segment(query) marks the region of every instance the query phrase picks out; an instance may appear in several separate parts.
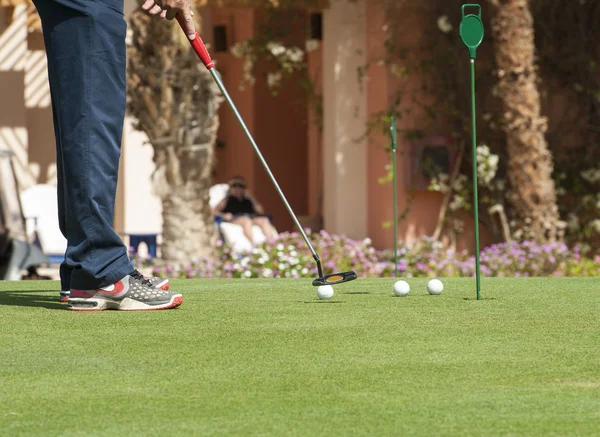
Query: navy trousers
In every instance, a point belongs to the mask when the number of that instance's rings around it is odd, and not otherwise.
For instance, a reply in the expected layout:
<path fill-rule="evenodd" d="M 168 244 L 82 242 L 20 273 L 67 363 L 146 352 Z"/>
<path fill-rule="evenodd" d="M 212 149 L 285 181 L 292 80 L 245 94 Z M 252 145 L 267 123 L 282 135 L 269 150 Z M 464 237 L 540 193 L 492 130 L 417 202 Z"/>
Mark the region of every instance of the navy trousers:
<path fill-rule="evenodd" d="M 123 0 L 33 0 L 41 18 L 47 55 L 56 145 L 59 223 L 61 231 L 68 242 L 65 258 L 60 270 L 62 289 L 93 289 L 114 283 L 134 270 L 122 241 L 113 228 L 114 209 L 126 99 L 126 24 L 123 14 Z"/>

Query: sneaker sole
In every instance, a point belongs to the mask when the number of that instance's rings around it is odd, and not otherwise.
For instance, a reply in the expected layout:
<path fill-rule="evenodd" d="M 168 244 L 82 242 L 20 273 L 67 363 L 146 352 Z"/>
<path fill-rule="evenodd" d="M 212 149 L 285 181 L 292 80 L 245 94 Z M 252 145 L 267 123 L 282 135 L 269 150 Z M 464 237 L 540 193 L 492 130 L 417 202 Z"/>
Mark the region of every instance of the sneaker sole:
<path fill-rule="evenodd" d="M 109 310 L 132 311 L 140 311 L 163 310 L 175 308 L 181 305 L 183 300 L 182 295 L 173 295 L 170 301 L 159 305 L 150 305 L 128 298 L 126 298 L 118 302 L 108 299 L 104 299 L 100 297 L 86 298 L 71 298 L 69 301 L 68 309 L 72 311 L 100 311 Z"/>

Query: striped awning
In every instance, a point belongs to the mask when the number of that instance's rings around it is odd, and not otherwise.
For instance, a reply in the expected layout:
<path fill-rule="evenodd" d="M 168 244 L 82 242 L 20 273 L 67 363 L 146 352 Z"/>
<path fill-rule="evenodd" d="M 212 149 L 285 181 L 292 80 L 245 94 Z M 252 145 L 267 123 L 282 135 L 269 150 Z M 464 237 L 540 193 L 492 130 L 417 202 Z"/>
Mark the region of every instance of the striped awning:
<path fill-rule="evenodd" d="M 255 7 L 253 8 L 264 7 L 269 3 L 274 6 L 293 7 L 309 9 L 320 9 L 327 8 L 329 4 L 329 0 L 195 0 L 198 7 L 208 6 L 209 7 Z M 12 7 L 20 5 L 27 5 L 27 23 L 29 31 L 36 31 L 41 30 L 41 23 L 34 5 L 31 0 L 0 0 L 0 7 Z"/>
<path fill-rule="evenodd" d="M 206 6 L 213 7 L 264 7 L 270 5 L 275 6 L 318 9 L 328 7 L 330 0 L 196 0 L 195 2 L 198 7 Z M 0 0 L 0 6 L 15 6 L 25 4 L 31 4 L 31 0 Z"/>
<path fill-rule="evenodd" d="M 15 6 L 24 4 L 28 4 L 32 2 L 29 0 L 0 0 L 0 6 L 7 7 L 11 6 Z"/>
<path fill-rule="evenodd" d="M 309 9 L 323 9 L 329 7 L 330 0 L 196 0 L 196 5 L 199 7 L 205 6 L 214 7 L 254 7 L 254 8 L 270 6 Z"/>
<path fill-rule="evenodd" d="M 29 31 L 41 30 L 41 23 L 36 9 L 31 0 L 0 0 L 0 6 L 5 7 L 13 7 L 23 5 L 27 5 L 27 26 Z"/>

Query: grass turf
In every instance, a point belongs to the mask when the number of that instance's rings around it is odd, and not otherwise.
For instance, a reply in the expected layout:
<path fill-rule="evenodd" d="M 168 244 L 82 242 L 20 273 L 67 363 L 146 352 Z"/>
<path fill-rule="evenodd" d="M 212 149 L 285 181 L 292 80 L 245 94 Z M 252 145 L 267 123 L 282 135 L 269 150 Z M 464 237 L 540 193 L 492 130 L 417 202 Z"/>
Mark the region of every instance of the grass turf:
<path fill-rule="evenodd" d="M 576 436 L 597 435 L 600 421 L 600 370 L 599 285 L 598 279 L 483 279 L 481 300 L 476 302 L 473 279 L 446 280 L 442 296 L 428 296 L 424 279 L 410 280 L 411 294 L 402 298 L 392 296 L 393 279 L 362 279 L 336 287 L 336 296 L 330 301 L 318 301 L 309 280 L 201 280 L 173 281 L 173 288 L 185 294 L 182 307 L 171 311 L 72 313 L 57 301 L 58 282 L 0 282 L 0 434 L 10 436 L 223 435 L 425 435 L 505 435 Z"/>

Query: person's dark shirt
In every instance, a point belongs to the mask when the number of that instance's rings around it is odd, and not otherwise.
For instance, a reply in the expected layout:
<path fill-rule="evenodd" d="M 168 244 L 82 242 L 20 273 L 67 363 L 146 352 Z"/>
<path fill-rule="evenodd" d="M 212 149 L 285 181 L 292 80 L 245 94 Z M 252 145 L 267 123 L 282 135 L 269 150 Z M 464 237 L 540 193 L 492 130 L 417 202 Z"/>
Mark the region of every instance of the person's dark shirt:
<path fill-rule="evenodd" d="M 241 200 L 234 196 L 230 195 L 227 199 L 226 205 L 222 211 L 222 213 L 230 213 L 234 215 L 252 214 L 256 214 L 253 204 L 247 197 L 243 197 Z"/>

